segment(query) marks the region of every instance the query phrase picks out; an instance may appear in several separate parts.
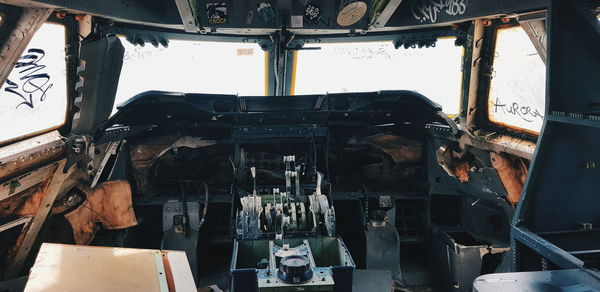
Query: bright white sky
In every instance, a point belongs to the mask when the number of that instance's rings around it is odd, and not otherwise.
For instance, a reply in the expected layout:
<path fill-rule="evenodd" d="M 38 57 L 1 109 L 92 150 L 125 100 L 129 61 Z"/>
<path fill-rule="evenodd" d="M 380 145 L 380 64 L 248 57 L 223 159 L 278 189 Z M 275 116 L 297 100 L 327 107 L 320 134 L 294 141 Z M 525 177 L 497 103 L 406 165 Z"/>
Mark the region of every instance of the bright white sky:
<path fill-rule="evenodd" d="M 308 94 L 348 92 L 362 92 L 384 90 L 415 90 L 442 106 L 445 114 L 457 114 L 459 109 L 462 74 L 461 70 L 463 49 L 454 45 L 454 39 L 439 39 L 434 48 L 395 49 L 391 41 L 383 42 L 349 43 L 310 44 L 305 47 L 320 47 L 320 50 L 300 50 L 298 53 L 295 94 Z"/>
<path fill-rule="evenodd" d="M 241 95 L 265 95 L 265 54 L 257 43 L 248 43 L 198 42 L 175 40 L 171 40 L 167 48 L 162 47 L 156 48 L 150 45 L 143 47 L 135 46 L 121 37 L 121 41 L 125 48 L 125 56 L 116 97 L 115 106 L 144 91 L 157 90 L 192 93 L 236 94 Z"/>
<path fill-rule="evenodd" d="M 29 63 L 12 70 L 7 80 L 0 88 L 0 141 L 4 141 L 61 125 L 65 122 L 67 104 L 65 47 L 65 30 L 62 25 L 54 24 L 44 24 L 34 36 L 18 63 Z M 39 75 L 48 77 L 35 78 Z M 11 86 L 8 80 L 13 83 Z"/>
<path fill-rule="evenodd" d="M 538 133 L 541 129 L 545 112 L 545 79 L 546 67 L 527 35 L 521 27 L 502 29 L 497 34 L 496 53 L 494 60 L 488 109 L 490 120 L 499 123 L 507 124 Z"/>

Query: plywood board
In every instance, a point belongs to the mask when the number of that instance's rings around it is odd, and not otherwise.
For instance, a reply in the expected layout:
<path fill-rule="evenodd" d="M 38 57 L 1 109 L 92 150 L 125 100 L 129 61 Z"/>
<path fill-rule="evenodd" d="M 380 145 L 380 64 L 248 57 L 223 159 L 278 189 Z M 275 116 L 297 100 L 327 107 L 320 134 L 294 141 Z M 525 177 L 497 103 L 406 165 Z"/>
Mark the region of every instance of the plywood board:
<path fill-rule="evenodd" d="M 157 250 L 135 249 L 54 244 L 44 243 L 41 248 L 31 272 L 25 290 L 27 292 L 36 292 L 40 291 L 55 292 L 83 291 L 87 292 L 114 291 L 143 291 L 150 292 L 166 291 L 166 281 L 160 281 L 161 278 L 165 278 L 161 252 Z"/>
<path fill-rule="evenodd" d="M 175 291 L 180 292 L 195 292 L 197 291 L 193 276 L 187 259 L 186 253 L 182 251 L 166 251 L 167 256 L 173 279 Z"/>

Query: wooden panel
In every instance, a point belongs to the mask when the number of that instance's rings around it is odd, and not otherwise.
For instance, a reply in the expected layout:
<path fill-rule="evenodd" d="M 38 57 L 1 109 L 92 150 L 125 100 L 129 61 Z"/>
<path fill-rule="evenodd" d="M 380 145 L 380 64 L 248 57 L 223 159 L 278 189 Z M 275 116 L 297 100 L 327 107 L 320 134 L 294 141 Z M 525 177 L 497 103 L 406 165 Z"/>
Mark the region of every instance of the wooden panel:
<path fill-rule="evenodd" d="M 87 292 L 104 291 L 143 291 L 148 292 L 161 291 L 159 280 L 159 272 L 158 263 L 162 268 L 162 252 L 155 250 L 119 248 L 54 244 L 44 243 L 41 248 L 31 272 L 25 290 L 27 292 L 55 292 L 83 291 Z"/>

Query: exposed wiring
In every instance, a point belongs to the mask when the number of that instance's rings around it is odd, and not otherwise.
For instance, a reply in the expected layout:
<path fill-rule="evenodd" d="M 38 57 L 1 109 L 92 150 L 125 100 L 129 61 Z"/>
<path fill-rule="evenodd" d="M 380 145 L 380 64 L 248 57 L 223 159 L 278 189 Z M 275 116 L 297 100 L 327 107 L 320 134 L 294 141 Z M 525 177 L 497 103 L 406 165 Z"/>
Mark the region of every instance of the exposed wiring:
<path fill-rule="evenodd" d="M 84 204 L 81 204 L 83 205 L 79 205 L 87 209 L 101 217 L 105 222 L 106 223 L 112 228 L 113 226 L 110 222 L 106 217 L 102 216 L 103 215 L 94 210 Z"/>
<path fill-rule="evenodd" d="M 185 186 L 186 182 L 182 181 L 180 181 L 181 194 L 183 195 L 183 202 L 182 209 L 183 217 L 182 215 L 183 223 L 183 227 L 184 235 L 188 237 L 189 231 L 188 225 L 189 223 L 188 219 L 187 198 L 187 194 L 185 191 Z M 188 186 L 189 188 L 189 182 L 187 182 Z"/>
<path fill-rule="evenodd" d="M 233 193 L 235 182 L 237 175 L 237 170 L 235 164 L 231 158 L 230 156 L 228 159 L 232 168 L 232 179 L 230 189 L 230 193 L 233 194 Z"/>
<path fill-rule="evenodd" d="M 200 221 L 199 222 L 198 229 L 199 229 L 203 226 L 207 212 L 208 208 L 209 194 L 208 186 L 206 182 L 203 183 L 205 194 L 205 201 L 202 216 Z"/>
<path fill-rule="evenodd" d="M 312 166 L 314 171 L 317 171 L 317 151 L 316 142 L 314 134 L 313 135 L 311 141 L 313 153 L 312 154 L 313 165 Z"/>

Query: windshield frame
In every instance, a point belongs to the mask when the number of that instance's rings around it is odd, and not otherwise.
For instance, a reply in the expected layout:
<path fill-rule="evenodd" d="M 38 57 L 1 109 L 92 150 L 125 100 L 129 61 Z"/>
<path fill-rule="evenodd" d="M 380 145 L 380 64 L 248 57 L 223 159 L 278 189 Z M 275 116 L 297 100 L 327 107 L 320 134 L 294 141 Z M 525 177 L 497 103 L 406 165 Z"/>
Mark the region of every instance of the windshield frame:
<path fill-rule="evenodd" d="M 488 105 L 491 94 L 491 80 L 487 75 L 491 76 L 492 72 L 484 72 L 487 70 L 480 70 L 479 84 L 482 94 L 477 101 L 477 107 L 481 109 L 478 113 L 477 120 L 480 124 L 477 128 L 482 128 L 486 130 L 502 134 L 507 134 L 531 141 L 536 141 L 539 136 L 538 132 L 514 126 L 504 123 L 492 121 L 489 117 L 489 109 Z M 482 48 L 482 55 L 486 54 L 493 57 L 487 58 L 481 58 L 482 61 L 481 68 L 490 68 L 492 71 L 495 58 L 496 47 L 498 32 L 504 29 L 521 25 L 516 20 L 512 19 L 507 23 L 500 19 L 492 20 L 492 24 L 484 28 L 485 30 Z M 547 98 L 544 95 L 544 100 Z M 546 109 L 544 109 L 544 114 Z"/>
<path fill-rule="evenodd" d="M 79 53 L 79 46 L 81 38 L 78 32 L 79 23 L 73 18 L 58 18 L 52 14 L 44 21 L 42 21 L 42 25 L 45 23 L 59 25 L 64 27 L 65 39 L 65 57 L 66 91 L 66 103 L 65 116 L 62 124 L 50 127 L 2 141 L 0 141 L 0 146 L 4 146 L 25 140 L 37 136 L 54 131 L 58 131 L 61 135 L 66 136 L 70 133 L 73 121 L 74 109 L 73 103 L 78 93 L 76 90 L 76 83 L 80 80 L 76 70 L 80 63 L 73 61 L 78 59 Z M 33 38 L 38 30 L 32 33 Z M 30 39 L 25 47 L 29 46 Z"/>

